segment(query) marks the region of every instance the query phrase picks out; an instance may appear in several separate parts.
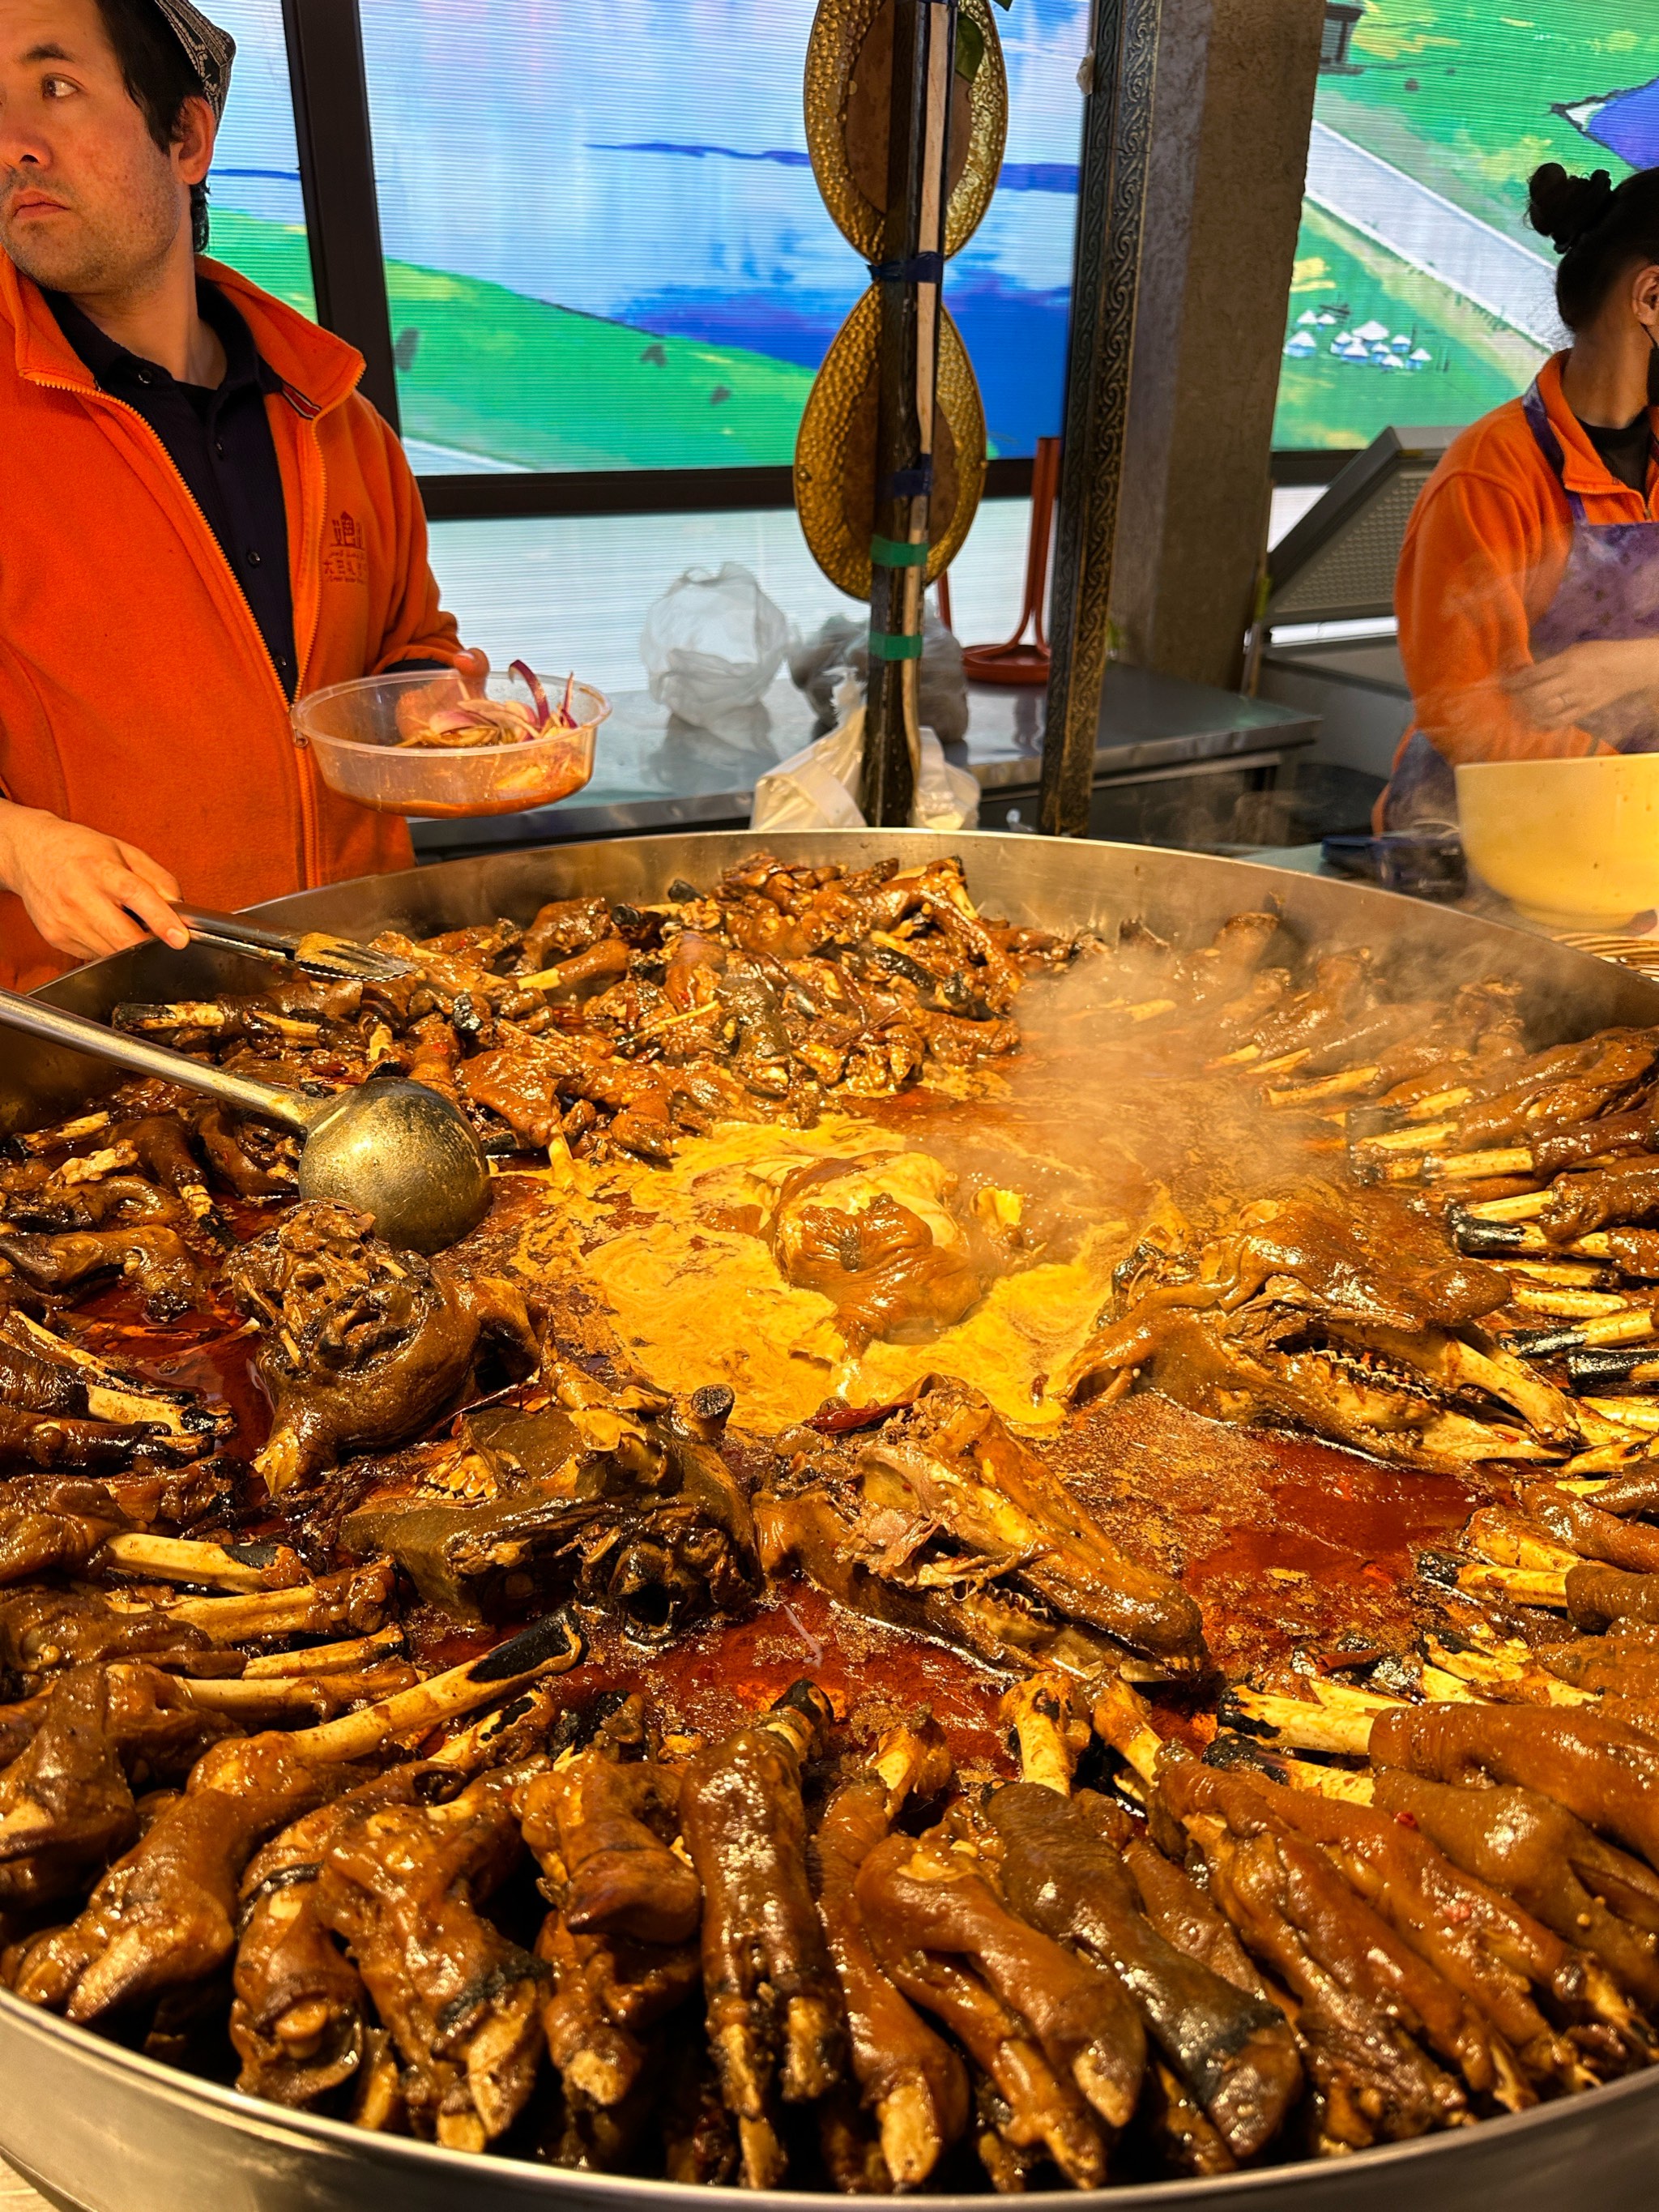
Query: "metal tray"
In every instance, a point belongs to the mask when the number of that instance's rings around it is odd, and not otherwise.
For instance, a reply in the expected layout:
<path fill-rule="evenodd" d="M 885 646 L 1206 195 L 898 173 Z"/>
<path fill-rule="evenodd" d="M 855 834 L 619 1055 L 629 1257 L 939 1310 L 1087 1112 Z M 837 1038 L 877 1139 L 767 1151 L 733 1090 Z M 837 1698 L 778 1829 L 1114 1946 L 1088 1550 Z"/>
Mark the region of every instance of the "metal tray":
<path fill-rule="evenodd" d="M 52 2202 L 73 2212 L 177 2212 L 180 2206 L 235 2212 L 552 2212 L 560 2204 L 713 2212 L 762 2205 L 783 2212 L 824 2212 L 847 2200 L 787 2191 L 761 2195 L 610 2177 L 450 2152 L 260 2104 L 121 2049 L 0 1992 L 0 2152 Z M 980 904 L 1036 926 L 1110 927 L 1134 915 L 1162 932 L 1208 933 L 1230 914 L 1275 898 L 1297 930 L 1326 946 L 1368 945 L 1407 981 L 1450 987 L 1482 972 L 1506 973 L 1525 983 L 1532 1019 L 1565 1039 L 1610 1023 L 1659 1022 L 1659 984 L 1521 932 L 1368 889 L 1224 860 L 1133 847 L 977 834 L 956 840 Z M 1651 2203 L 1659 2161 L 1659 2069 L 1524 2113 L 1340 2160 L 1103 2191 L 1121 2212 L 1397 2212 L 1407 2202 L 1415 2212 L 1553 2212 L 1586 2200 L 1608 2212 Z M 389 926 L 423 933 L 507 915 L 525 920 L 546 899 L 597 892 L 621 900 L 659 898 L 679 877 L 700 887 L 761 842 L 749 832 L 651 838 L 489 856 L 299 894 L 258 910 L 273 921 L 367 937 Z M 99 1015 L 126 998 L 170 998 L 250 986 L 255 971 L 230 955 L 147 946 L 76 971 L 46 990 L 53 1001 Z M 0 1129 L 47 1117 L 96 1092 L 112 1079 L 98 1064 L 13 1038 L 0 1066 Z M 782 857 L 865 864 L 888 854 L 916 860 L 938 854 L 938 840 L 910 831 L 780 834 L 767 842 Z M 953 2212 L 985 2211 L 980 2197 L 926 2199 Z M 1070 2191 L 1025 2200 L 1052 2212 L 1078 2202 Z"/>

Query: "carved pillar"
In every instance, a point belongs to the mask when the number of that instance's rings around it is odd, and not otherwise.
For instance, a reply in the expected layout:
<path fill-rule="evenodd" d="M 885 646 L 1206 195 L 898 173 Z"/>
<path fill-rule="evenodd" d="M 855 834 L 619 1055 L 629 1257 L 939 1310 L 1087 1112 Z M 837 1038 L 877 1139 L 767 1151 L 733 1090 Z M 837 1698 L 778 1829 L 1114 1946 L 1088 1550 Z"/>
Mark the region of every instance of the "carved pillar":
<path fill-rule="evenodd" d="M 1163 0 L 1141 262 L 1109 617 L 1127 661 L 1197 682 L 1236 687 L 1266 538 L 1273 427 L 1325 8 L 1323 0 Z"/>
<path fill-rule="evenodd" d="M 1119 500 L 1151 132 L 1159 0 L 1096 0 L 1085 112 L 1050 637 L 1052 656 L 1040 801 L 1040 826 L 1045 833 L 1086 836 L 1100 696 L 1108 650 L 1108 604 Z"/>

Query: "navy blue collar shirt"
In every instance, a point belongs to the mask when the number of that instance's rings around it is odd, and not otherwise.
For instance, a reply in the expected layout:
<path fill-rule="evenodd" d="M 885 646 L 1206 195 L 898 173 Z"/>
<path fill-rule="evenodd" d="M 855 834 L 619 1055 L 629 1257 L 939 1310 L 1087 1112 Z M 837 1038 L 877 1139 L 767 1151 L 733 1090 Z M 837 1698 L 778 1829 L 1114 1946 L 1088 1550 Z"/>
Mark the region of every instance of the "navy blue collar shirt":
<path fill-rule="evenodd" d="M 45 292 L 62 331 L 103 392 L 132 407 L 154 430 L 200 509 L 250 607 L 288 697 L 294 698 L 297 672 L 286 509 L 276 447 L 265 407 L 266 394 L 282 390 L 281 380 L 258 354 L 249 326 L 225 295 L 204 278 L 198 278 L 198 312 L 219 337 L 228 362 L 223 382 L 213 389 L 175 380 L 166 368 L 134 354 L 109 337 L 64 295 Z"/>

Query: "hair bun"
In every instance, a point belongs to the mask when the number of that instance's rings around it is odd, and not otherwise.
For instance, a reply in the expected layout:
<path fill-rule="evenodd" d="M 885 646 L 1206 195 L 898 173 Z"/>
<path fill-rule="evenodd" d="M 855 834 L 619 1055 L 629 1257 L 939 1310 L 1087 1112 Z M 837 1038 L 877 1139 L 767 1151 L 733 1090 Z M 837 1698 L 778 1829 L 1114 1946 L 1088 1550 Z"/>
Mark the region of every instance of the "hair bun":
<path fill-rule="evenodd" d="M 1535 231 L 1550 239 L 1557 253 L 1565 254 L 1602 220 L 1613 198 L 1614 189 L 1608 172 L 1600 169 L 1587 176 L 1571 175 L 1559 163 L 1549 161 L 1534 171 L 1529 181 L 1528 222 Z"/>

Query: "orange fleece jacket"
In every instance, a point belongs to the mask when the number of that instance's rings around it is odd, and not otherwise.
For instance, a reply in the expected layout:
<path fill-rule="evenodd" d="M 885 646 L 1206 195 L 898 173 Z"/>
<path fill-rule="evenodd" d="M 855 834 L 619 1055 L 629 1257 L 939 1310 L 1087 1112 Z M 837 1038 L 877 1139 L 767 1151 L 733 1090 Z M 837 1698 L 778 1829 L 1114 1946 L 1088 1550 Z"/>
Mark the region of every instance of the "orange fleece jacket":
<path fill-rule="evenodd" d="M 331 794 L 293 740 L 284 691 L 249 607 L 200 510 L 155 434 L 132 408 L 97 389 L 37 289 L 0 253 L 0 793 L 21 805 L 45 809 L 135 843 L 172 871 L 193 903 L 228 909 L 349 876 L 409 866 L 412 854 L 405 824 Z M 428 567 L 425 515 L 398 439 L 357 390 L 361 355 L 221 264 L 198 265 L 234 303 L 285 390 L 266 396 L 284 493 L 301 694 L 416 657 L 453 663 L 459 644 Z M 0 981 L 27 989 L 69 964 L 34 932 L 18 898 L 0 892 Z"/>
<path fill-rule="evenodd" d="M 1583 728 L 1540 729 L 1516 709 L 1500 679 L 1532 661 L 1528 630 L 1554 598 L 1565 568 L 1573 526 L 1565 490 L 1537 446 L 1517 398 L 1466 428 L 1448 449 L 1414 506 L 1403 544 L 1395 589 L 1400 647 L 1419 727 L 1449 763 L 1580 756 L 1612 750 Z M 1563 450 L 1565 486 L 1583 496 L 1587 523 L 1598 525 L 1652 520 L 1659 471 L 1650 467 L 1647 498 L 1611 476 L 1564 398 L 1559 354 L 1539 372 L 1540 395 Z"/>

